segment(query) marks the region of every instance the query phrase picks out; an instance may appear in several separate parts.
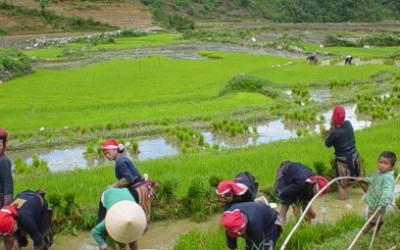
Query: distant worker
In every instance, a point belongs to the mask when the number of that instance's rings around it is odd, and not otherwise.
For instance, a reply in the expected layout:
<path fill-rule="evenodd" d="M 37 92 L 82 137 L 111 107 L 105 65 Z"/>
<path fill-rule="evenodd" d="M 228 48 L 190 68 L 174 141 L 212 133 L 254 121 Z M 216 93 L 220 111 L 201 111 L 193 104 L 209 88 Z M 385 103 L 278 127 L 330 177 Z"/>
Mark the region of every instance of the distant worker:
<path fill-rule="evenodd" d="M 244 237 L 246 244 L 246 250 L 256 249 L 265 250 L 272 250 L 276 242 L 282 231 L 282 224 L 277 212 L 275 211 L 268 205 L 255 202 L 234 203 L 227 211 L 224 212 L 222 220 L 220 222 L 224 227 L 226 231 L 227 247 L 230 249 L 237 249 L 237 237 Z"/>
<path fill-rule="evenodd" d="M 245 171 L 236 175 L 232 181 L 221 181 L 218 185 L 216 191 L 217 195 L 219 195 L 223 200 L 225 204 L 225 209 L 230 208 L 228 207 L 235 203 L 246 202 L 254 201 L 257 195 L 258 183 L 253 175 L 246 171 Z"/>
<path fill-rule="evenodd" d="M 388 151 L 384 151 L 379 155 L 377 167 L 378 171 L 375 176 L 371 177 L 358 177 L 356 181 L 361 181 L 367 183 L 369 187 L 365 197 L 365 200 L 368 205 L 368 217 L 370 218 L 381 205 L 382 209 L 376 214 L 372 220 L 366 227 L 363 232 L 365 234 L 373 227 L 378 223 L 378 219 L 380 215 L 378 227 L 376 233 L 378 233 L 383 223 L 383 216 L 385 215 L 387 206 L 393 202 L 394 198 L 394 189 L 395 185 L 394 180 L 394 168 L 396 161 L 396 155 L 392 152 Z"/>
<path fill-rule="evenodd" d="M 362 173 L 362 168 L 359 156 L 355 143 L 355 138 L 353 128 L 350 121 L 344 119 L 346 115 L 344 106 L 336 106 L 333 111 L 330 131 L 329 134 L 325 140 L 325 145 L 328 147 L 334 147 L 335 151 L 335 166 L 334 166 L 336 177 L 359 177 Z M 346 187 L 356 182 L 352 180 L 338 180 L 339 200 L 346 200 Z M 359 183 L 365 192 L 367 188 L 365 184 Z"/>
<path fill-rule="evenodd" d="M 41 190 L 35 191 L 27 190 L 18 194 L 10 205 L 2 207 L 0 214 L 0 234 L 8 236 L 4 238 L 4 246 L 6 250 L 13 250 L 28 246 L 27 234 L 33 239 L 33 249 L 38 250 L 46 250 L 53 244 L 53 234 L 51 228 L 51 221 L 52 211 L 48 208 L 48 204 L 45 198 L 44 199 L 45 192 Z"/>
<path fill-rule="evenodd" d="M 283 161 L 278 169 L 275 184 L 275 190 L 277 198 L 281 201 L 281 207 L 279 215 L 283 221 L 285 221 L 288 209 L 292 204 L 295 215 L 301 211 L 297 204 L 298 203 L 304 211 L 312 197 L 329 183 L 327 179 L 321 176 L 318 176 L 307 167 L 300 163 L 288 161 Z M 317 216 L 310 206 L 306 216 L 306 220 L 309 221 Z M 321 193 L 324 194 L 330 190 L 326 189 Z"/>
<path fill-rule="evenodd" d="M 345 65 L 352 65 L 352 63 L 353 57 L 351 55 L 347 55 L 345 58 Z"/>
<path fill-rule="evenodd" d="M 316 56 L 312 55 L 314 56 L 310 56 L 305 59 L 308 60 L 309 60 L 309 64 L 312 65 L 317 65 L 318 60 Z"/>
<path fill-rule="evenodd" d="M 103 192 L 101 199 L 101 203 L 106 209 L 106 217 L 101 221 L 92 229 L 91 234 L 98 244 L 101 250 L 110 249 L 107 244 L 104 235 L 106 231 L 112 239 L 120 243 L 128 243 L 130 250 L 138 250 L 138 245 L 137 240 L 142 236 L 146 228 L 147 222 L 146 215 L 141 207 L 136 202 L 127 188 L 110 188 Z"/>

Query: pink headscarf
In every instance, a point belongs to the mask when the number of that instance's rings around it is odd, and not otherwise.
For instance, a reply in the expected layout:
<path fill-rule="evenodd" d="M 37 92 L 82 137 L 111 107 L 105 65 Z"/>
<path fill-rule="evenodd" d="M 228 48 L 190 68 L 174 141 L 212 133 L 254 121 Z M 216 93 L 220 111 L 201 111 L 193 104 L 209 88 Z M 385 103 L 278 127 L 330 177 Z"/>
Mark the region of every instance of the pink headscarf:
<path fill-rule="evenodd" d="M 332 121 L 334 122 L 336 126 L 340 127 L 344 123 L 346 114 L 345 112 L 345 108 L 342 106 L 336 106 L 333 111 L 332 117 Z"/>
<path fill-rule="evenodd" d="M 243 195 L 248 189 L 248 187 L 240 183 L 237 183 L 233 181 L 221 181 L 218 185 L 216 191 L 217 195 L 224 196 L 228 194 L 233 193 L 236 195 Z"/>
<path fill-rule="evenodd" d="M 115 140 L 109 140 L 104 142 L 101 148 L 103 152 L 107 151 L 112 150 L 122 151 L 124 149 L 124 145 L 119 142 Z"/>

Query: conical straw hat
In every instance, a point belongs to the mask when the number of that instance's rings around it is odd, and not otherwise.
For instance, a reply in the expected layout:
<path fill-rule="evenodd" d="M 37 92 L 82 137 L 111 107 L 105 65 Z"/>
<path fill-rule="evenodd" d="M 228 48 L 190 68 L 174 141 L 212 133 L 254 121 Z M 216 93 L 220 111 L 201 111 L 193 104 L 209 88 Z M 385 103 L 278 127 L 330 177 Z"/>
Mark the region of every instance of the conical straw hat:
<path fill-rule="evenodd" d="M 140 238 L 143 234 L 145 230 L 147 222 L 146 216 L 142 208 L 136 203 L 132 201 L 125 200 L 116 203 L 108 210 L 105 219 L 105 223 L 106 229 L 109 235 L 116 241 L 122 243 L 129 243 L 135 241 Z"/>

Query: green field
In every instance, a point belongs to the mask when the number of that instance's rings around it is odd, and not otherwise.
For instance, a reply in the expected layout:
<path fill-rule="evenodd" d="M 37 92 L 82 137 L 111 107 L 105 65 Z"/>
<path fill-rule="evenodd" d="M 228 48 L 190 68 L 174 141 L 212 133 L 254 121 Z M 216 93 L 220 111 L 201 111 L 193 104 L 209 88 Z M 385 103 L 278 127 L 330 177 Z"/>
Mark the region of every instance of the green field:
<path fill-rule="evenodd" d="M 323 145 L 323 140 L 318 136 L 313 136 L 268 144 L 264 145 L 235 150 L 225 150 L 221 152 L 198 154 L 189 154 L 176 157 L 144 161 L 136 164 L 141 173 L 148 173 L 152 179 L 162 183 L 168 180 L 175 180 L 178 186 L 177 194 L 180 198 L 185 195 L 192 180 L 200 178 L 207 182 L 210 176 L 216 176 L 229 180 L 239 172 L 246 170 L 252 173 L 259 180 L 260 186 L 271 186 L 275 177 L 275 170 L 283 160 L 289 160 L 301 162 L 312 168 L 315 161 L 321 161 L 328 167 L 333 156 L 333 149 L 327 148 Z M 40 188 L 61 194 L 74 193 L 78 204 L 85 206 L 91 205 L 95 206 L 102 191 L 107 185 L 114 182 L 113 165 L 100 167 L 84 170 L 77 170 L 33 176 L 21 177 L 15 180 L 17 192 L 29 188 Z M 376 165 L 377 157 L 381 151 L 386 150 L 397 152 L 400 145 L 400 120 L 379 124 L 363 130 L 356 132 L 357 144 L 366 170 L 371 174 L 376 171 Z M 70 180 L 78 180 L 72 186 Z"/>

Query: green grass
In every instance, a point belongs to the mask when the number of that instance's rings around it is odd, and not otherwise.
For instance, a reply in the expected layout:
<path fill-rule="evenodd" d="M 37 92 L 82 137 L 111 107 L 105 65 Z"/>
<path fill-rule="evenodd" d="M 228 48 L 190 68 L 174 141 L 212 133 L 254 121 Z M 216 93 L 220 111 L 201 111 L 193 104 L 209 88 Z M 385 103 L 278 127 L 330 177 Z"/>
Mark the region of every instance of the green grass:
<path fill-rule="evenodd" d="M 181 35 L 179 34 L 170 34 L 165 33 L 161 34 L 152 34 L 145 36 L 140 37 L 118 38 L 114 38 L 115 44 L 102 44 L 90 47 L 88 51 L 107 50 L 125 49 L 134 48 L 138 48 L 164 45 L 176 43 L 182 43 L 188 41 L 180 39 Z M 67 58 L 64 57 L 56 57 L 66 48 L 72 48 L 79 49 L 85 47 L 86 44 L 82 43 L 70 43 L 60 48 L 51 48 L 30 50 L 24 51 L 29 57 L 35 57 L 38 59 L 63 60 Z"/>
<path fill-rule="evenodd" d="M 11 131 L 30 130 L 42 127 L 58 127 L 84 125 L 117 121 L 133 121 L 162 118 L 208 114 L 214 114 L 243 107 L 255 105 L 263 105 L 269 103 L 270 99 L 262 95 L 241 93 L 222 97 L 218 96 L 219 91 L 223 88 L 227 79 L 239 73 L 243 73 L 277 64 L 285 63 L 289 59 L 271 56 L 252 55 L 235 53 L 214 53 L 224 59 L 214 60 L 176 60 L 155 56 L 149 58 L 133 60 L 115 60 L 97 64 L 84 68 L 64 71 L 38 70 L 33 74 L 0 85 L 0 107 L 6 120 L 2 121 L 2 126 Z"/>
<path fill-rule="evenodd" d="M 390 66 L 373 64 L 369 65 L 362 65 L 355 67 L 331 66 L 312 66 L 306 63 L 298 64 L 290 66 L 276 68 L 267 68 L 250 73 L 260 77 L 264 77 L 273 82 L 285 84 L 290 83 L 309 83 L 336 80 L 366 80 L 370 78 L 370 76 L 380 71 L 387 70 L 399 71 L 399 68 L 395 66 Z"/>
<path fill-rule="evenodd" d="M 396 51 L 400 50 L 400 46 L 388 47 L 374 47 L 367 49 L 363 48 L 345 47 L 326 47 L 320 48 L 318 44 L 304 43 L 302 43 L 306 51 L 313 52 L 317 51 L 322 52 L 326 52 L 335 54 L 340 55 L 350 55 L 362 58 L 369 58 L 384 57 L 389 55 Z"/>
<path fill-rule="evenodd" d="M 141 173 L 148 173 L 150 178 L 161 183 L 171 179 L 177 180 L 177 197 L 184 197 L 193 179 L 201 178 L 207 181 L 212 176 L 216 176 L 222 179 L 230 179 L 238 173 L 245 170 L 251 172 L 258 180 L 261 186 L 272 186 L 274 181 L 276 169 L 282 161 L 287 160 L 298 161 L 312 168 L 314 161 L 324 162 L 328 167 L 333 155 L 333 149 L 324 147 L 322 138 L 317 136 L 309 137 L 278 142 L 265 145 L 241 149 L 199 154 L 191 154 L 168 158 L 140 162 L 136 164 Z M 15 193 L 25 189 L 42 189 L 61 194 L 70 193 L 75 194 L 76 203 L 82 206 L 96 206 L 99 196 L 104 188 L 115 181 L 113 170 L 111 162 L 110 167 L 97 167 L 88 169 L 45 174 L 36 176 L 15 177 Z M 356 131 L 357 146 L 368 175 L 372 175 L 376 170 L 377 157 L 381 151 L 388 150 L 398 153 L 400 145 L 400 119 L 375 125 L 361 131 Z"/>

